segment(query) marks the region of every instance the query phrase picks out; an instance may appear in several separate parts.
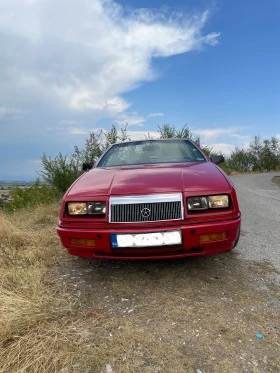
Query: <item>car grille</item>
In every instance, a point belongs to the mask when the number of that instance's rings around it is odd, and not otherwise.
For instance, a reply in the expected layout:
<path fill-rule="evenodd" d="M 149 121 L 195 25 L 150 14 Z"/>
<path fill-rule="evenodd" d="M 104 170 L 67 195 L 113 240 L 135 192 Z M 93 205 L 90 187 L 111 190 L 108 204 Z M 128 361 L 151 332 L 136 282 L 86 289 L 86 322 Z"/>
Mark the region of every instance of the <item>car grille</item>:
<path fill-rule="evenodd" d="M 110 202 L 110 222 L 115 223 L 123 222 L 127 223 L 132 222 L 151 222 L 160 221 L 179 220 L 183 219 L 182 212 L 182 198 L 181 194 L 171 194 L 169 195 L 158 195 L 127 197 L 111 197 Z"/>

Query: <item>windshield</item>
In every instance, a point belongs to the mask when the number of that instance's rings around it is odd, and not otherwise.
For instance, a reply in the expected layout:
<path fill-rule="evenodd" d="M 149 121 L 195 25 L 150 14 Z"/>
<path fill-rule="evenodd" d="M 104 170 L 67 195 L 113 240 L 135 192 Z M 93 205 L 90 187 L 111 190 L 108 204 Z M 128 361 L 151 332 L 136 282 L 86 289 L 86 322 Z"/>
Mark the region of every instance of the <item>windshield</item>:
<path fill-rule="evenodd" d="M 205 162 L 206 158 L 198 148 L 191 142 L 187 140 L 149 140 L 143 141 L 126 142 L 113 145 L 103 156 L 99 161 L 96 167 L 112 167 L 130 165 L 152 164 L 165 163 L 176 163 L 199 162 Z"/>

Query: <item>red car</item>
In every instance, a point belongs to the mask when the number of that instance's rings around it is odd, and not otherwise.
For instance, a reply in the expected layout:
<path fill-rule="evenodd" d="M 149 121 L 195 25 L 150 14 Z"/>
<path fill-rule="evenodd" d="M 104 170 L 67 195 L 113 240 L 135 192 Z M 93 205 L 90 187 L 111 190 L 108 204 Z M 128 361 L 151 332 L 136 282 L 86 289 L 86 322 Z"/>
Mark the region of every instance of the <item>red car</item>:
<path fill-rule="evenodd" d="M 233 249 L 237 244 L 240 232 L 241 216 L 234 186 L 225 173 L 216 165 L 224 161 L 224 157 L 216 155 L 209 158 L 189 139 L 165 139 L 163 140 L 148 140 L 124 142 L 112 145 L 94 165 L 84 165 L 83 169 L 92 168 L 83 173 L 73 184 L 66 193 L 63 200 L 57 230 L 63 246 L 67 248 L 69 254 L 98 259 L 117 259 L 122 260 L 178 258 L 216 253 Z"/>

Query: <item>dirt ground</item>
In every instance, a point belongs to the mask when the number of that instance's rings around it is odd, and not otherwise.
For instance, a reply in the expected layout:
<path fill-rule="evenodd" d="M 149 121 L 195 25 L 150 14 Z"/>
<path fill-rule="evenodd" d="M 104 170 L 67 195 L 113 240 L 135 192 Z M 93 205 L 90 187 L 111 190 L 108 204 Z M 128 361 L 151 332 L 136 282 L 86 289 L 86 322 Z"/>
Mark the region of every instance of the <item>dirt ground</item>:
<path fill-rule="evenodd" d="M 0 214 L 0 373 L 193 373 L 253 373 L 280 372 L 280 273 L 267 262 L 245 261 L 235 250 L 217 255 L 179 260 L 124 262 L 87 260 L 69 256 L 60 245 L 55 229 L 59 208 L 58 204 L 37 207 L 31 211 L 26 209 L 10 214 Z M 238 247 L 242 251 L 242 239 Z"/>
<path fill-rule="evenodd" d="M 66 290 L 73 303 L 85 309 L 98 311 L 102 318 L 102 323 L 95 330 L 95 323 L 91 326 L 91 317 L 88 318 L 87 333 L 92 334 L 92 345 L 103 343 L 99 363 L 105 367 L 101 372 L 185 372 L 207 373 L 226 372 L 278 372 L 280 365 L 280 311 L 279 273 L 267 263 L 241 262 L 234 251 L 227 253 L 214 256 L 181 260 L 134 262 L 96 261 L 65 256 L 61 264 L 46 277 L 50 287 Z M 90 361 L 80 371 L 95 372 L 97 368 L 90 368 Z"/>

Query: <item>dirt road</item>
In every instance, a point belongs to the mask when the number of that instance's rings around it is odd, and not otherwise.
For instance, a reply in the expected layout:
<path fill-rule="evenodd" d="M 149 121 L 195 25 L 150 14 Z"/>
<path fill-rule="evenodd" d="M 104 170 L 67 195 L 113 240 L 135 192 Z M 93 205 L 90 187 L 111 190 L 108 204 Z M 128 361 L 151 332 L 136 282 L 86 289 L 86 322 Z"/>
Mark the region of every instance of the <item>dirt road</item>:
<path fill-rule="evenodd" d="M 240 241 L 236 251 L 245 259 L 262 261 L 266 260 L 273 264 L 280 271 L 280 187 L 271 181 L 274 176 L 280 176 L 280 173 L 263 173 L 259 174 L 236 175 L 231 177 L 237 190 L 240 206 L 242 213 L 242 233 Z"/>

